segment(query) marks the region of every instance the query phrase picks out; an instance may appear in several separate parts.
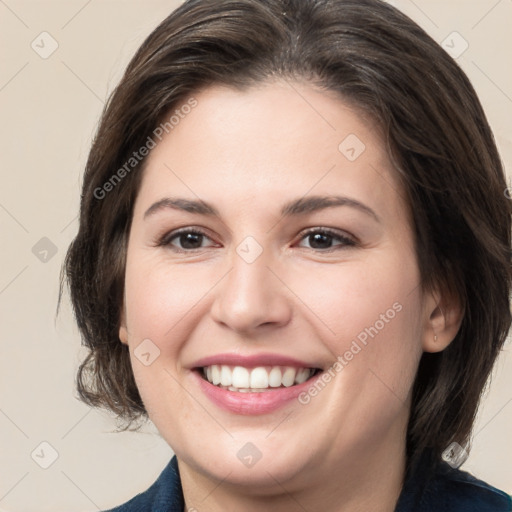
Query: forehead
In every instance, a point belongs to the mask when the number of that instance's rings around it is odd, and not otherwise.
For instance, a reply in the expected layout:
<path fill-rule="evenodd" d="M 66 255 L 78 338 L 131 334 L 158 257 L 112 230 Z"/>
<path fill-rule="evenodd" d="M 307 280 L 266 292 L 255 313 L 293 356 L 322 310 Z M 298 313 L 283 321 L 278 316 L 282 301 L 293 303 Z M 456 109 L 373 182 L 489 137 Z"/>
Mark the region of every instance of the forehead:
<path fill-rule="evenodd" d="M 285 199 L 285 195 L 342 193 L 362 198 L 381 210 L 402 210 L 406 207 L 377 126 L 334 93 L 318 90 L 307 84 L 274 82 L 262 84 L 243 90 L 220 86 L 211 86 L 193 95 L 194 107 L 181 110 L 178 104 L 169 115 L 175 113 L 172 126 L 148 156 L 138 202 L 155 200 L 166 192 L 193 197 L 209 198 L 212 202 L 246 204 L 248 212 L 259 204 L 275 203 L 277 208 Z"/>

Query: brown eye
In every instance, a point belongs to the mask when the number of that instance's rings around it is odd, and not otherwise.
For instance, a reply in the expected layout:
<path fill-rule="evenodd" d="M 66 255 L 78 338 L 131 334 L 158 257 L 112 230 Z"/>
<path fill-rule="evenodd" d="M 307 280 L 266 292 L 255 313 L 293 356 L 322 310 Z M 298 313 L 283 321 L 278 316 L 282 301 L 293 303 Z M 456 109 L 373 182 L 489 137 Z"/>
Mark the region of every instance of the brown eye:
<path fill-rule="evenodd" d="M 336 249 L 337 248 L 341 249 L 348 246 L 355 246 L 356 242 L 352 239 L 346 236 L 329 229 L 316 229 L 307 231 L 302 237 L 301 240 L 308 240 L 311 249 L 323 251 Z"/>
<path fill-rule="evenodd" d="M 181 244 L 181 248 L 186 249 L 196 249 L 201 247 L 201 243 L 203 240 L 203 235 L 198 233 L 190 232 L 180 234 L 175 237 L 179 242 Z"/>
<path fill-rule="evenodd" d="M 183 230 L 171 232 L 166 235 L 159 241 L 158 246 L 167 246 L 178 252 L 185 252 L 197 250 L 206 247 L 203 243 L 205 240 L 209 239 L 206 234 L 199 230 L 183 229 Z"/>

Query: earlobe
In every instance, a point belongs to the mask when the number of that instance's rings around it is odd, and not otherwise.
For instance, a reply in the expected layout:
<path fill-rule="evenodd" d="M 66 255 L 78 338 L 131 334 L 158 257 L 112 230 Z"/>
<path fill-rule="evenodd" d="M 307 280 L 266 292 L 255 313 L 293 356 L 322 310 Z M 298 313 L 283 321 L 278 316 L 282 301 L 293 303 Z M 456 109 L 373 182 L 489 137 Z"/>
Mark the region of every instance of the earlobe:
<path fill-rule="evenodd" d="M 445 350 L 455 338 L 460 328 L 462 321 L 463 314 L 459 300 L 454 297 L 447 298 L 446 294 L 443 298 L 438 295 L 432 294 L 427 298 L 426 321 L 423 332 L 422 348 L 426 352 L 434 353 Z"/>
<path fill-rule="evenodd" d="M 120 323 L 119 332 L 119 338 L 121 342 L 122 343 L 128 345 L 128 333 L 126 325 L 126 316 L 124 306 L 121 309 Z"/>
<path fill-rule="evenodd" d="M 126 328 L 122 324 L 119 329 L 119 338 L 121 342 L 122 343 L 128 345 L 128 336 Z"/>

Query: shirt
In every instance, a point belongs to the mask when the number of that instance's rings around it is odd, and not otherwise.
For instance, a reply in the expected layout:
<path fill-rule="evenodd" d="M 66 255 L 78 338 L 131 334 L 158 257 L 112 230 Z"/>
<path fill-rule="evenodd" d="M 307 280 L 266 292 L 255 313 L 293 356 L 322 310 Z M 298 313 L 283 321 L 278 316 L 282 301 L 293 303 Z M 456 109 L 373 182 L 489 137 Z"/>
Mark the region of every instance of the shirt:
<path fill-rule="evenodd" d="M 428 480 L 424 479 L 425 472 L 420 464 L 406 479 L 394 512 L 512 512 L 512 497 L 465 472 L 451 467 L 446 462 L 440 462 L 432 478 Z M 105 512 L 183 512 L 185 505 L 176 456 L 174 456 L 151 487 L 143 493 L 139 494 L 126 503 L 120 506 Z"/>

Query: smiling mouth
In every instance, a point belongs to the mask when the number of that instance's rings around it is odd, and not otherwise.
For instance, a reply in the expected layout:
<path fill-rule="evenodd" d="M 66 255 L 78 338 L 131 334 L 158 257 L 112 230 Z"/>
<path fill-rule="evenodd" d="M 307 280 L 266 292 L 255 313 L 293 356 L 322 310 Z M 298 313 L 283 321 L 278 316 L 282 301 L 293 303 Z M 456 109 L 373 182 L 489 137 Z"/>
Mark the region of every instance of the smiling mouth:
<path fill-rule="evenodd" d="M 202 378 L 217 387 L 231 391 L 246 393 L 263 392 L 290 387 L 301 384 L 314 377 L 323 370 L 316 368 L 302 368 L 287 366 L 262 366 L 251 368 L 229 365 L 211 365 L 206 367 L 197 368 Z"/>

